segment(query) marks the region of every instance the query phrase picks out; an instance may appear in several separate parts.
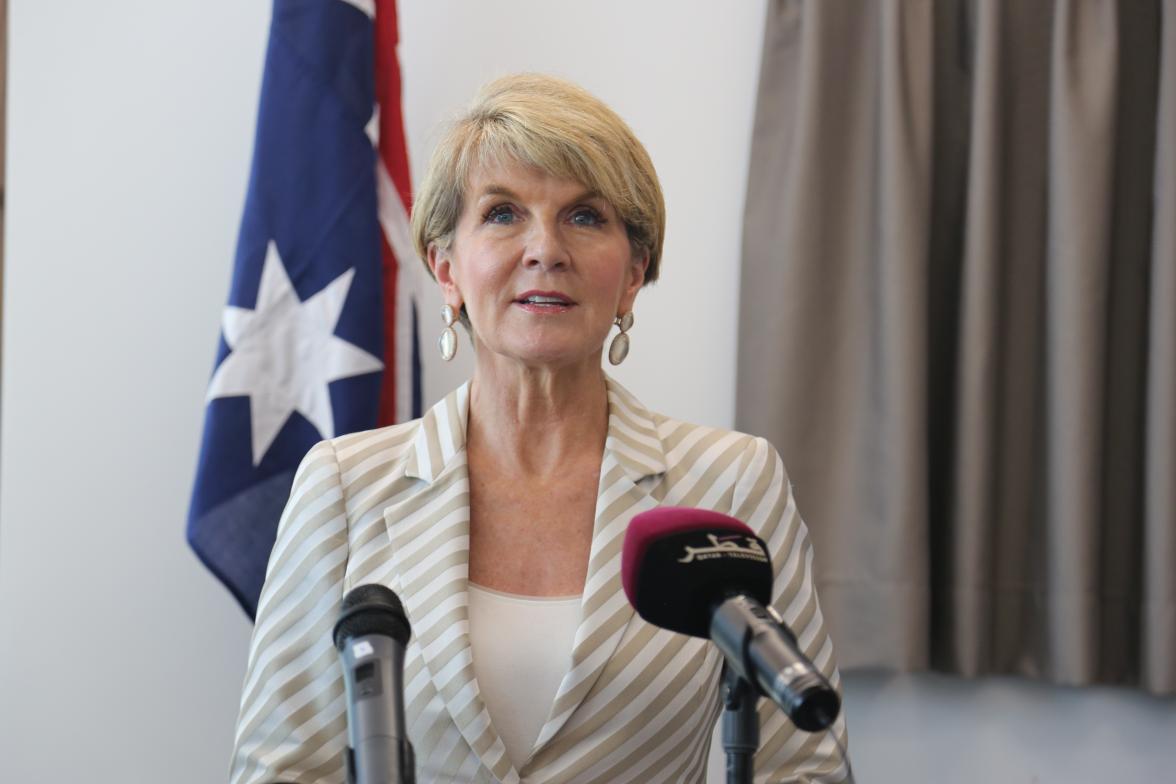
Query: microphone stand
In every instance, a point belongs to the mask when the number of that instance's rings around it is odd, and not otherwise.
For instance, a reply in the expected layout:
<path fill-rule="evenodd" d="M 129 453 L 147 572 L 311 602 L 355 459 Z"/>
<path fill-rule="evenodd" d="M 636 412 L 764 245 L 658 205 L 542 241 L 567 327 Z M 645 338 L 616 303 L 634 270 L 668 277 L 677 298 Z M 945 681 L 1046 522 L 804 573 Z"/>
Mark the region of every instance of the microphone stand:
<path fill-rule="evenodd" d="M 757 708 L 759 695 L 751 684 L 736 673 L 724 662 L 722 675 L 724 684 L 723 688 L 724 706 L 722 717 L 722 741 L 726 756 L 726 784 L 753 784 L 754 770 L 754 757 L 759 745 L 759 719 Z"/>

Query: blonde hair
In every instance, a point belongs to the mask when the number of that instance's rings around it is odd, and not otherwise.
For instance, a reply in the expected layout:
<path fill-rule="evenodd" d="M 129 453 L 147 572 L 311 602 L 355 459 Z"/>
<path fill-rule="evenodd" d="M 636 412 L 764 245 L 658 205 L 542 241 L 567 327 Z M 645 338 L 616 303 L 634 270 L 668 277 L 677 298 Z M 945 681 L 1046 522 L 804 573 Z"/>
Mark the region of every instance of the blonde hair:
<path fill-rule="evenodd" d="M 452 242 L 470 175 L 476 167 L 516 162 L 535 167 L 551 175 L 576 180 L 606 199 L 623 219 L 634 252 L 649 252 L 645 284 L 657 279 L 665 226 L 664 198 L 650 156 L 623 120 L 599 99 L 568 81 L 541 74 L 519 74 L 502 77 L 484 86 L 467 112 L 453 123 L 435 149 L 414 201 L 411 224 L 415 249 L 427 266 L 427 249 L 432 244 L 446 250 Z"/>

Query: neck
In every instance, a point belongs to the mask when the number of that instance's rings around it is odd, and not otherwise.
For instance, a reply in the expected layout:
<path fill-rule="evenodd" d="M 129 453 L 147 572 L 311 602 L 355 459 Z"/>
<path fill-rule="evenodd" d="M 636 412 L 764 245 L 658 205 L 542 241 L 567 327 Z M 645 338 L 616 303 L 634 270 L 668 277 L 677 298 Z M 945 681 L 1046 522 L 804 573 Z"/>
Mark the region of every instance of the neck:
<path fill-rule="evenodd" d="M 557 476 L 582 459 L 599 461 L 608 430 L 607 393 L 603 370 L 597 364 L 557 369 L 478 366 L 472 380 L 467 438 L 469 451 L 491 456 L 497 469 L 517 475 L 539 478 Z"/>

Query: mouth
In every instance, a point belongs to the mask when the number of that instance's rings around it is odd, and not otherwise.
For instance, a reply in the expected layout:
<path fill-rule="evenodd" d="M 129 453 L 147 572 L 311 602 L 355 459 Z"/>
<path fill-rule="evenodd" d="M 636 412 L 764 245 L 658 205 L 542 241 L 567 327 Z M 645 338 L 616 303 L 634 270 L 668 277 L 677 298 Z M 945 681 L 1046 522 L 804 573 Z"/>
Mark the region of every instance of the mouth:
<path fill-rule="evenodd" d="M 576 302 L 566 295 L 560 292 L 550 291 L 528 291 L 514 300 L 514 304 L 518 305 L 531 312 L 563 312 L 575 306 Z"/>

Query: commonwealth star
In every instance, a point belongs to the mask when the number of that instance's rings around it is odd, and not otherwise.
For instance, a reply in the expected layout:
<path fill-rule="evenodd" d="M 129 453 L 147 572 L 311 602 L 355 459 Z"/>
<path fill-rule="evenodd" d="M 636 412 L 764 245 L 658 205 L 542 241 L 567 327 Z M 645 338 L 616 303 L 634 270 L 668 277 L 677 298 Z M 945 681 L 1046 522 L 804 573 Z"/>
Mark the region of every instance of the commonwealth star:
<path fill-rule="evenodd" d="M 382 360 L 333 334 L 354 276 L 354 269 L 349 269 L 307 300 L 301 302 L 291 283 L 273 240 L 268 243 L 255 310 L 229 306 L 223 314 L 223 335 L 231 350 L 215 371 L 205 400 L 245 395 L 250 399 L 252 463 L 258 465 L 293 412 L 301 413 L 325 439 L 335 436 L 334 417 L 328 387 L 331 381 L 382 370 Z"/>

